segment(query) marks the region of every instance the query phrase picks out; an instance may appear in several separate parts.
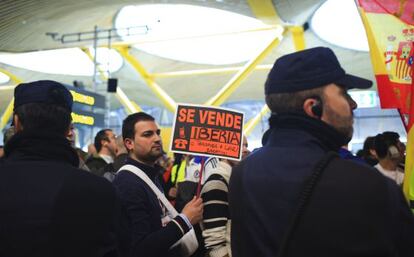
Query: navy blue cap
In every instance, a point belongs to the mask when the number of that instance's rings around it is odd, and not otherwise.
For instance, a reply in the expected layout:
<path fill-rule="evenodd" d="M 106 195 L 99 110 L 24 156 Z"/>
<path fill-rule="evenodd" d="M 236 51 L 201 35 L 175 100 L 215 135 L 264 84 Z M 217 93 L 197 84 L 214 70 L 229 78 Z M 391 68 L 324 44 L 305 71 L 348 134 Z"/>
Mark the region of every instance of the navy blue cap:
<path fill-rule="evenodd" d="M 276 61 L 269 74 L 265 84 L 265 95 L 276 93 L 285 93 L 296 92 L 321 87 L 333 83 L 348 89 L 358 88 L 365 89 L 372 87 L 372 81 L 352 75 L 347 74 L 340 65 L 338 60 L 334 53 L 331 49 L 323 47 L 316 47 L 286 55 L 281 57 Z"/>
<path fill-rule="evenodd" d="M 42 103 L 60 106 L 70 111 L 72 110 L 73 99 L 71 93 L 65 86 L 58 82 L 49 80 L 42 80 L 26 83 L 22 83 L 17 86 L 14 91 L 14 110 L 18 107 L 25 104 L 34 103 Z"/>

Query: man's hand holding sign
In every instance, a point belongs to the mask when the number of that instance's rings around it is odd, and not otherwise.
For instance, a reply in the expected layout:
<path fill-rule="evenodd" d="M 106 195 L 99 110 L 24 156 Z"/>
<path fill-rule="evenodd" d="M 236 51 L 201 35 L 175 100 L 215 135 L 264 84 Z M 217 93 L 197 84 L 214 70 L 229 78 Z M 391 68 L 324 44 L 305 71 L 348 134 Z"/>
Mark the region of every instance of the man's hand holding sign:
<path fill-rule="evenodd" d="M 225 253 L 225 256 L 230 256 L 229 246 L 226 246 L 226 235 L 227 225 L 229 218 L 227 200 L 228 184 L 233 162 L 234 163 L 242 159 L 242 153 L 248 150 L 246 146 L 242 152 L 243 139 L 243 113 L 227 109 L 202 106 L 188 105 L 178 105 L 172 138 L 171 150 L 174 152 L 203 156 L 214 157 L 209 159 L 203 158 L 202 159 L 198 174 L 198 182 L 195 196 L 199 199 L 201 193 L 204 203 L 205 209 L 203 212 L 203 219 L 202 223 L 204 243 L 207 251 Z M 216 220 L 220 220 L 220 222 L 211 222 Z M 204 180 L 203 186 L 201 191 L 201 185 Z M 210 165 L 214 160 L 214 165 Z M 247 144 L 246 140 L 243 144 Z"/>

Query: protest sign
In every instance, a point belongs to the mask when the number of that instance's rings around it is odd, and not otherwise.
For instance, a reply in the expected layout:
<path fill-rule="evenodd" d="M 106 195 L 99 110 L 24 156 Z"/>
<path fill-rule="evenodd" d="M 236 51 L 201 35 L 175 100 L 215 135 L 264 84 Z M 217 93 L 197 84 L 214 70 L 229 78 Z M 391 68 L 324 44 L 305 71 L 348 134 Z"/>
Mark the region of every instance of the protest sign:
<path fill-rule="evenodd" d="M 236 160 L 241 160 L 241 153 L 243 120 L 244 114 L 233 110 L 223 108 L 202 106 L 198 105 L 178 104 L 173 127 L 171 146 L 171 151 L 179 153 L 207 156 L 211 156 Z"/>

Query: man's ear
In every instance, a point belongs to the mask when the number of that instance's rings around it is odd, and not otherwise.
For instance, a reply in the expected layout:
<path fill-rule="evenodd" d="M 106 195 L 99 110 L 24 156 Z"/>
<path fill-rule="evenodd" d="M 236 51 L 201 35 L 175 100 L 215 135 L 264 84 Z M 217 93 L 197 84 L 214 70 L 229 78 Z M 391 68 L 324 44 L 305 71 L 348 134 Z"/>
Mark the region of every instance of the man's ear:
<path fill-rule="evenodd" d="M 313 108 L 315 108 L 316 105 L 321 104 L 317 99 L 313 98 L 309 98 L 305 100 L 303 104 L 303 109 L 306 114 L 311 117 L 318 119 L 322 118 L 321 117 L 315 114 Z"/>
<path fill-rule="evenodd" d="M 13 116 L 14 132 L 16 133 L 23 130 L 23 127 L 20 121 L 18 116 L 15 113 Z"/>
<path fill-rule="evenodd" d="M 75 132 L 74 129 L 73 124 L 70 124 L 68 129 L 66 130 L 65 135 L 66 138 L 71 138 L 73 137 Z"/>
<path fill-rule="evenodd" d="M 134 145 L 133 139 L 127 138 L 124 139 L 124 144 L 128 152 L 132 150 L 133 149 L 133 145 Z"/>
<path fill-rule="evenodd" d="M 103 139 L 102 138 L 101 143 L 102 147 L 107 146 L 109 142 L 107 141 L 109 140 Z"/>

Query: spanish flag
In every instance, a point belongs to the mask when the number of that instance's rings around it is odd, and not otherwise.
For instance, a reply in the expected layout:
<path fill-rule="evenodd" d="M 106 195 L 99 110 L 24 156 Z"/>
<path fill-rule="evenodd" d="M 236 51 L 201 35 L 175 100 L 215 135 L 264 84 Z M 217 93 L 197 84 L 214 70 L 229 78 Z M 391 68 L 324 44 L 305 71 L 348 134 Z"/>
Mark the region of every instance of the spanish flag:
<path fill-rule="evenodd" d="M 411 101 L 414 90 L 413 87 L 414 39 L 414 1 L 410 0 L 356 0 L 365 28 L 370 48 L 370 53 L 377 83 L 378 92 L 382 108 L 397 108 L 402 116 L 403 122 L 407 129 L 408 133 L 408 138 L 405 171 L 404 192 L 411 205 L 411 207 L 414 211 L 414 177 L 413 173 L 414 149 L 414 107 L 414 101 Z"/>

